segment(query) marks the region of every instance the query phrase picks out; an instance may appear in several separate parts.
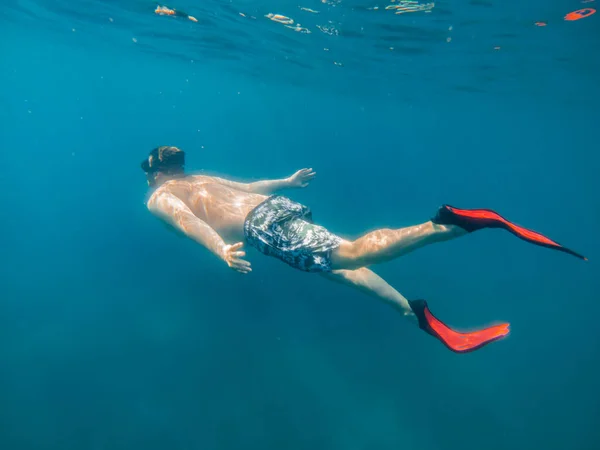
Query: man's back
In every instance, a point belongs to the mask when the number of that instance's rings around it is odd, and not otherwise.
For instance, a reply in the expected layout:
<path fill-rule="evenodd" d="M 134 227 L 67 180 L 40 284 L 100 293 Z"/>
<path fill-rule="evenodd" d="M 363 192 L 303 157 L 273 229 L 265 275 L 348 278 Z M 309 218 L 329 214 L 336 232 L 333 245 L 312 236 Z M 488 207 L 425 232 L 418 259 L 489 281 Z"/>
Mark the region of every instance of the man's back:
<path fill-rule="evenodd" d="M 245 218 L 252 209 L 265 200 L 266 196 L 259 194 L 242 191 L 244 185 L 219 178 L 199 175 L 169 180 L 156 189 L 148 201 L 148 207 L 152 212 L 158 205 L 161 211 L 165 208 L 173 209 L 179 201 L 184 203 L 195 216 L 205 222 L 226 240 L 239 240 L 243 238 L 243 226 Z"/>

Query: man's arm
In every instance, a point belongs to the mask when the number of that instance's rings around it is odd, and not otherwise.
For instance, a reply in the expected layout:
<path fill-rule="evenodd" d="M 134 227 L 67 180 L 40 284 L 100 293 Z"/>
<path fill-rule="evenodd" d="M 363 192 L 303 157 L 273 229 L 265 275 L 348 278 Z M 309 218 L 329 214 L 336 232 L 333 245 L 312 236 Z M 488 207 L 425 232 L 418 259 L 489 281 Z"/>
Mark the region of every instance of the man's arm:
<path fill-rule="evenodd" d="M 168 192 L 165 191 L 161 192 L 157 192 L 153 198 L 148 202 L 148 208 L 152 213 L 182 232 L 189 238 L 203 246 L 220 259 L 224 261 L 232 268 L 241 272 L 246 273 L 251 270 L 249 262 L 239 259 L 246 254 L 242 251 L 238 251 L 241 247 L 243 243 L 239 243 L 232 245 L 227 245 L 218 233 L 207 224 L 196 216 L 193 213 L 186 204 L 174 195 Z"/>
<path fill-rule="evenodd" d="M 240 183 L 216 177 L 212 178 L 218 183 L 229 186 L 235 189 L 245 192 L 269 195 L 286 188 L 297 188 L 306 187 L 310 181 L 315 177 L 316 173 L 311 169 L 301 169 L 288 178 L 269 180 L 262 180 L 250 183 Z"/>

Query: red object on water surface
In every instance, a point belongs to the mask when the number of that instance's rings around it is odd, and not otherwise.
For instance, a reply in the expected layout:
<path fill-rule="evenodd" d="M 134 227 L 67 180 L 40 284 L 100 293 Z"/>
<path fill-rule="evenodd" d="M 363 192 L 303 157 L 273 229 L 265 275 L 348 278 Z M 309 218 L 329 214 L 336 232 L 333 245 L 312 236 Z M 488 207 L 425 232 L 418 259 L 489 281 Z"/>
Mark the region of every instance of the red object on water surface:
<path fill-rule="evenodd" d="M 586 8 L 568 13 L 564 18 L 564 20 L 569 21 L 574 21 L 582 19 L 590 16 L 597 12 L 596 11 L 596 10 L 592 8 Z"/>

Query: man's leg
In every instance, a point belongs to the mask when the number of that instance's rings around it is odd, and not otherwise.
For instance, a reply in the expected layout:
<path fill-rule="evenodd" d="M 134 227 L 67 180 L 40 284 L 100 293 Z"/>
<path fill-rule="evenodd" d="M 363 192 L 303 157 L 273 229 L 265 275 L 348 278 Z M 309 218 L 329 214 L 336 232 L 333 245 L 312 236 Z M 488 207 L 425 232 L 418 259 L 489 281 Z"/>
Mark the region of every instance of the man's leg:
<path fill-rule="evenodd" d="M 331 272 L 323 272 L 322 275 L 331 280 L 347 286 L 355 288 L 392 306 L 404 316 L 408 318 L 416 324 L 417 320 L 411 308 L 408 300 L 382 278 L 368 268 L 361 268 L 354 270 L 335 270 Z"/>
<path fill-rule="evenodd" d="M 333 269 L 355 269 L 389 261 L 432 243 L 447 241 L 468 233 L 458 226 L 436 224 L 430 221 L 419 225 L 397 229 L 379 229 L 366 234 L 354 241 L 343 241 L 337 249 L 333 251 L 331 257 Z"/>
<path fill-rule="evenodd" d="M 432 314 L 424 300 L 418 300 L 412 301 L 408 300 L 379 276 L 367 268 L 361 268 L 356 270 L 337 270 L 321 273 L 327 278 L 334 281 L 357 289 L 389 304 L 400 311 L 402 315 L 418 325 L 421 329 L 439 340 L 448 348 L 454 352 L 459 353 L 471 352 L 508 335 L 509 331 L 509 324 L 502 324 L 467 333 L 462 333 L 452 329 L 439 320 Z"/>
<path fill-rule="evenodd" d="M 570 254 L 574 256 L 587 261 L 586 257 L 566 247 L 535 231 L 523 227 L 507 220 L 491 209 L 461 209 L 446 205 L 442 205 L 431 220 L 420 225 L 398 229 L 382 229 L 371 232 L 354 241 L 342 241 L 341 245 L 332 252 L 331 259 L 333 269 L 354 269 L 384 262 L 394 259 L 431 243 L 446 241 L 478 230 L 492 228 L 503 229 L 528 242 Z"/>

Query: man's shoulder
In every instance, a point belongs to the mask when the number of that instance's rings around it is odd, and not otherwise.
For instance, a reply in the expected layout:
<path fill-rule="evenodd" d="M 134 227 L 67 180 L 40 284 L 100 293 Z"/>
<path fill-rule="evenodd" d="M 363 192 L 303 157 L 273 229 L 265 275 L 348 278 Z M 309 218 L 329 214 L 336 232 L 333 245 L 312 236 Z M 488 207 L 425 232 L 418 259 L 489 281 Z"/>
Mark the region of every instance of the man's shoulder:
<path fill-rule="evenodd" d="M 159 199 L 167 200 L 175 197 L 181 200 L 185 200 L 182 196 L 193 192 L 198 185 L 204 183 L 203 179 L 199 179 L 195 176 L 186 176 L 186 177 L 169 180 L 156 187 L 155 189 L 148 194 L 148 199 L 147 204 L 148 208 L 155 207 Z"/>
<path fill-rule="evenodd" d="M 156 206 L 156 202 L 158 197 L 160 194 L 160 188 L 158 188 L 147 193 L 146 198 L 146 207 L 150 210 L 151 210 Z"/>
<path fill-rule="evenodd" d="M 156 206 L 158 200 L 162 197 L 172 194 L 171 187 L 168 182 L 162 184 L 149 192 L 147 195 L 147 199 L 146 204 L 149 210 Z"/>
<path fill-rule="evenodd" d="M 159 198 L 171 195 L 178 197 L 184 193 L 192 193 L 201 185 L 214 182 L 220 179 L 217 177 L 206 175 L 186 175 L 188 176 L 167 181 L 157 187 L 148 194 L 146 203 L 148 208 L 155 206 Z"/>

